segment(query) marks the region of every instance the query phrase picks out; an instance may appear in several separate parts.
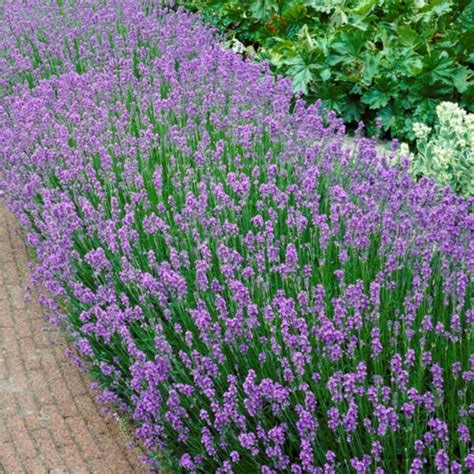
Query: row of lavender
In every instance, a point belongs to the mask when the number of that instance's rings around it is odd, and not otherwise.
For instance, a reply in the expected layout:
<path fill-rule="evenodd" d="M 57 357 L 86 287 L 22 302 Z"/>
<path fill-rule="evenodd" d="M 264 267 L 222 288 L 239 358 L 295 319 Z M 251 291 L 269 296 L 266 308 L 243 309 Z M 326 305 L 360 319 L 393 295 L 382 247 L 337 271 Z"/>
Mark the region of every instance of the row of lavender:
<path fill-rule="evenodd" d="M 379 156 L 373 140 L 360 138 L 354 147 L 346 147 L 344 124 L 331 113 L 293 98 L 288 80 L 275 80 L 264 65 L 255 65 L 219 48 L 216 37 L 191 14 L 168 11 L 151 0 L 85 0 L 8 2 L 2 7 L 0 70 L 0 188 L 22 224 L 34 253 L 33 281 L 46 290 L 40 300 L 71 336 L 84 364 L 104 390 L 104 398 L 129 417 L 153 467 L 189 472 L 254 473 L 474 472 L 473 422 L 474 410 L 473 202 L 438 189 L 430 180 L 412 181 L 405 165 L 391 166 L 391 156 Z"/>

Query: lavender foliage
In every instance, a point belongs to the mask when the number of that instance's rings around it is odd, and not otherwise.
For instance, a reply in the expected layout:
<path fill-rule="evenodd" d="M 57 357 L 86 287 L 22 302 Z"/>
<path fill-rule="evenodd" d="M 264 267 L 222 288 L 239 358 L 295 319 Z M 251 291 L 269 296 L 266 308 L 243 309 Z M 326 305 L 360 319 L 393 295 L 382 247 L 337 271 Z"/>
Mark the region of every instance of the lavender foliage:
<path fill-rule="evenodd" d="M 150 1 L 103 1 L 35 2 L 7 2 L 2 23 L 0 132 L 0 186 L 11 209 L 16 213 L 34 250 L 33 282 L 45 290 L 41 300 L 59 325 L 68 331 L 82 360 L 102 386 L 105 399 L 131 417 L 152 467 L 169 466 L 175 471 L 230 473 L 314 473 L 473 472 L 474 360 L 473 340 L 474 202 L 437 187 L 431 180 L 412 181 L 407 164 L 391 166 L 390 157 L 377 154 L 374 140 L 360 138 L 354 146 L 346 146 L 344 124 L 334 114 L 292 96 L 289 81 L 272 77 L 265 64 L 255 65 L 220 47 L 212 32 L 185 11 L 172 12 Z"/>

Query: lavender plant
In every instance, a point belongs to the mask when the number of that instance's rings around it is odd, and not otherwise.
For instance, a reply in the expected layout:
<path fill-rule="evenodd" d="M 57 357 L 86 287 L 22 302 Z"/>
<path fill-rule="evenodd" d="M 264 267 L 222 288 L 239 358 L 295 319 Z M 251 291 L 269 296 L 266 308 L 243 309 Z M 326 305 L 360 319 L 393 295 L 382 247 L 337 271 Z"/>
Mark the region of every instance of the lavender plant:
<path fill-rule="evenodd" d="M 156 18 L 163 15 L 165 10 L 155 0 L 142 0 L 134 2 L 123 0 L 115 0 L 111 2 L 96 0 L 58 0 L 18 2 L 14 0 L 6 0 L 0 8 L 0 92 L 11 93 L 17 84 L 27 83 L 31 89 L 41 80 L 72 71 L 81 74 L 89 70 L 106 69 L 113 70 L 120 61 L 131 61 L 134 65 L 134 73 L 138 74 L 139 55 L 148 54 L 149 61 L 159 53 L 151 42 L 158 35 Z"/>
<path fill-rule="evenodd" d="M 0 108 L 0 182 L 9 206 L 17 215 L 35 252 L 33 280 L 47 290 L 41 298 L 56 322 L 69 333 L 85 366 L 100 384 L 106 400 L 131 418 L 153 468 L 166 466 L 177 472 L 264 473 L 422 472 L 460 473 L 474 470 L 473 442 L 474 391 L 472 272 L 474 270 L 473 201 L 440 189 L 426 177 L 417 182 L 411 180 L 407 164 L 392 166 L 375 150 L 375 140 L 361 138 L 353 149 L 346 146 L 342 121 L 318 105 L 292 99 L 291 85 L 286 79 L 274 79 L 264 64 L 250 64 L 231 52 L 220 50 L 210 31 L 184 11 L 166 13 L 154 5 L 131 1 L 113 4 L 121 21 L 111 21 L 106 28 L 110 37 L 120 37 L 124 29 L 143 31 L 153 25 L 138 50 L 131 34 L 122 53 L 90 49 L 87 71 L 64 61 L 64 72 L 58 78 L 38 70 L 33 86 L 10 86 L 15 94 L 3 97 Z M 61 2 L 45 22 L 69 39 L 77 22 L 102 27 L 75 8 L 66 9 Z M 78 50 L 86 51 L 87 35 L 78 40 Z M 16 72 L 7 71 L 5 84 L 13 84 Z M 115 59 L 103 61 L 105 51 Z"/>

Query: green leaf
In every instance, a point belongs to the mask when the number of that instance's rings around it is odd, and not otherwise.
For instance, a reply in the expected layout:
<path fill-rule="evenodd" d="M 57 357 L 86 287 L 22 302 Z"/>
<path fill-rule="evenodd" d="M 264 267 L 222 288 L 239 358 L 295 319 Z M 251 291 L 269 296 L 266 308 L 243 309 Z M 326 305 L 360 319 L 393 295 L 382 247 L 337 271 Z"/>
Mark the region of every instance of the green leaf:
<path fill-rule="evenodd" d="M 468 86 L 468 72 L 466 68 L 459 68 L 457 72 L 453 75 L 453 83 L 454 87 L 459 91 L 457 92 L 463 93 L 467 90 Z"/>
<path fill-rule="evenodd" d="M 436 107 L 440 102 L 440 100 L 433 99 L 429 99 L 421 102 L 416 106 L 413 116 L 415 122 L 422 122 L 431 125 L 434 121 L 436 114 Z"/>
<path fill-rule="evenodd" d="M 293 58 L 286 63 L 290 65 L 288 69 L 288 73 L 291 79 L 294 91 L 301 91 L 307 95 L 308 89 L 308 83 L 314 80 L 314 76 L 313 71 L 316 67 L 314 65 L 306 63 L 303 57 L 299 56 Z"/>
<path fill-rule="evenodd" d="M 468 57 L 468 61 L 472 63 L 474 63 L 474 26 L 473 28 L 468 30 L 459 36 L 459 44 L 461 44 L 465 50 Z"/>
<path fill-rule="evenodd" d="M 448 0 L 432 0 L 431 4 L 432 6 L 427 16 L 427 19 L 432 20 L 433 17 L 439 17 L 451 11 L 452 6 L 450 1 Z"/>
<path fill-rule="evenodd" d="M 320 72 L 320 76 L 323 81 L 327 81 L 331 76 L 331 71 L 329 68 L 325 68 Z"/>
<path fill-rule="evenodd" d="M 330 0 L 309 0 L 307 3 L 310 7 L 319 12 L 328 13 L 332 12 L 333 6 L 332 1 Z"/>
<path fill-rule="evenodd" d="M 458 19 L 458 23 L 462 29 L 467 30 L 473 30 L 474 28 L 474 1 L 471 1 L 464 9 Z"/>
<path fill-rule="evenodd" d="M 335 86 L 328 82 L 326 83 L 322 83 L 317 85 L 316 90 L 317 95 L 324 101 L 325 106 L 338 112 L 340 112 L 340 106 L 344 100 L 346 96 L 346 92 L 339 87 Z"/>
<path fill-rule="evenodd" d="M 307 23 L 306 25 L 305 23 L 302 28 L 300 30 L 298 34 L 298 37 L 304 41 L 305 41 L 307 45 L 310 49 L 314 48 L 314 41 L 309 32 Z"/>
<path fill-rule="evenodd" d="M 349 10 L 349 12 L 356 14 L 362 17 L 365 17 L 377 6 L 378 0 L 362 0 L 356 8 Z"/>
<path fill-rule="evenodd" d="M 344 55 L 334 54 L 329 54 L 327 57 L 327 63 L 331 66 L 336 66 L 341 63 L 350 63 L 350 57 Z"/>
<path fill-rule="evenodd" d="M 362 113 L 362 108 L 358 100 L 354 100 L 346 99 L 340 106 L 340 112 L 342 116 L 346 122 L 356 122 L 360 120 L 362 116 L 361 111 Z"/>
<path fill-rule="evenodd" d="M 278 3 L 274 0 L 257 0 L 252 2 L 249 10 L 253 17 L 258 20 L 266 20 L 272 15 L 278 12 Z"/>
<path fill-rule="evenodd" d="M 412 52 L 411 50 L 407 49 L 408 50 L 402 51 L 400 69 L 402 71 L 406 74 L 410 76 L 417 76 L 423 69 L 423 62 L 422 57 Z"/>
<path fill-rule="evenodd" d="M 394 121 L 394 112 L 392 108 L 393 107 L 387 106 L 382 108 L 377 112 L 378 117 L 380 117 L 382 121 L 382 125 L 385 130 L 388 130 L 392 125 Z"/>
<path fill-rule="evenodd" d="M 474 113 L 474 82 L 470 81 L 466 90 L 463 94 L 460 103 L 461 107 L 465 108 L 468 112 L 473 113 Z"/>
<path fill-rule="evenodd" d="M 451 84 L 452 77 L 456 72 L 456 67 L 452 59 L 444 54 L 437 53 L 425 58 L 424 65 L 424 71 L 425 75 L 429 73 L 429 80 L 432 85 L 438 81 L 444 83 Z"/>
<path fill-rule="evenodd" d="M 398 37 L 401 43 L 406 46 L 414 46 L 418 44 L 419 38 L 419 34 L 412 28 L 408 25 L 400 25 L 397 30 Z"/>
<path fill-rule="evenodd" d="M 361 101 L 366 104 L 372 109 L 378 109 L 387 105 L 390 99 L 390 94 L 389 94 L 378 89 L 372 88 L 372 89 L 364 93 L 361 98 Z"/>
<path fill-rule="evenodd" d="M 330 22 L 331 26 L 338 28 L 339 27 L 348 23 L 348 18 L 346 14 L 341 8 L 337 7 L 336 7 L 332 15 L 331 14 Z"/>
<path fill-rule="evenodd" d="M 304 4 L 298 3 L 293 5 L 290 3 L 289 7 L 282 13 L 282 17 L 286 20 L 291 23 L 296 23 L 302 21 L 305 17 L 307 12 L 307 8 Z"/>
<path fill-rule="evenodd" d="M 348 60 L 355 59 L 359 59 L 360 55 L 366 44 L 366 40 L 364 32 L 356 30 L 350 32 L 346 31 L 342 32 L 339 36 L 337 40 L 332 43 L 332 47 L 339 55 L 348 59 Z"/>
<path fill-rule="evenodd" d="M 378 55 L 366 55 L 364 62 L 364 66 L 362 72 L 362 79 L 366 85 L 371 85 L 373 78 L 378 74 L 381 57 Z"/>

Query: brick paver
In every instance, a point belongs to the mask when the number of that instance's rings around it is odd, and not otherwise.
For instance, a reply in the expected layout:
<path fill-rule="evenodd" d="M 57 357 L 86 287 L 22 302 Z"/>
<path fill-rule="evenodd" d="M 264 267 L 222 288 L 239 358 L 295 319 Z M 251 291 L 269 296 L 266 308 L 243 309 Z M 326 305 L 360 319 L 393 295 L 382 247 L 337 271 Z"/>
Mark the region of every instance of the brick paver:
<path fill-rule="evenodd" d="M 8 474 L 19 473 L 37 474 L 46 473 L 141 473 L 145 470 L 138 460 L 139 452 L 125 448 L 127 440 L 117 423 L 102 414 L 85 376 L 63 355 L 66 345 L 56 329 L 46 323 L 40 306 L 34 302 L 26 302 L 23 297 L 23 289 L 28 277 L 27 255 L 23 241 L 16 230 L 16 220 L 0 203 L 0 471 Z"/>

